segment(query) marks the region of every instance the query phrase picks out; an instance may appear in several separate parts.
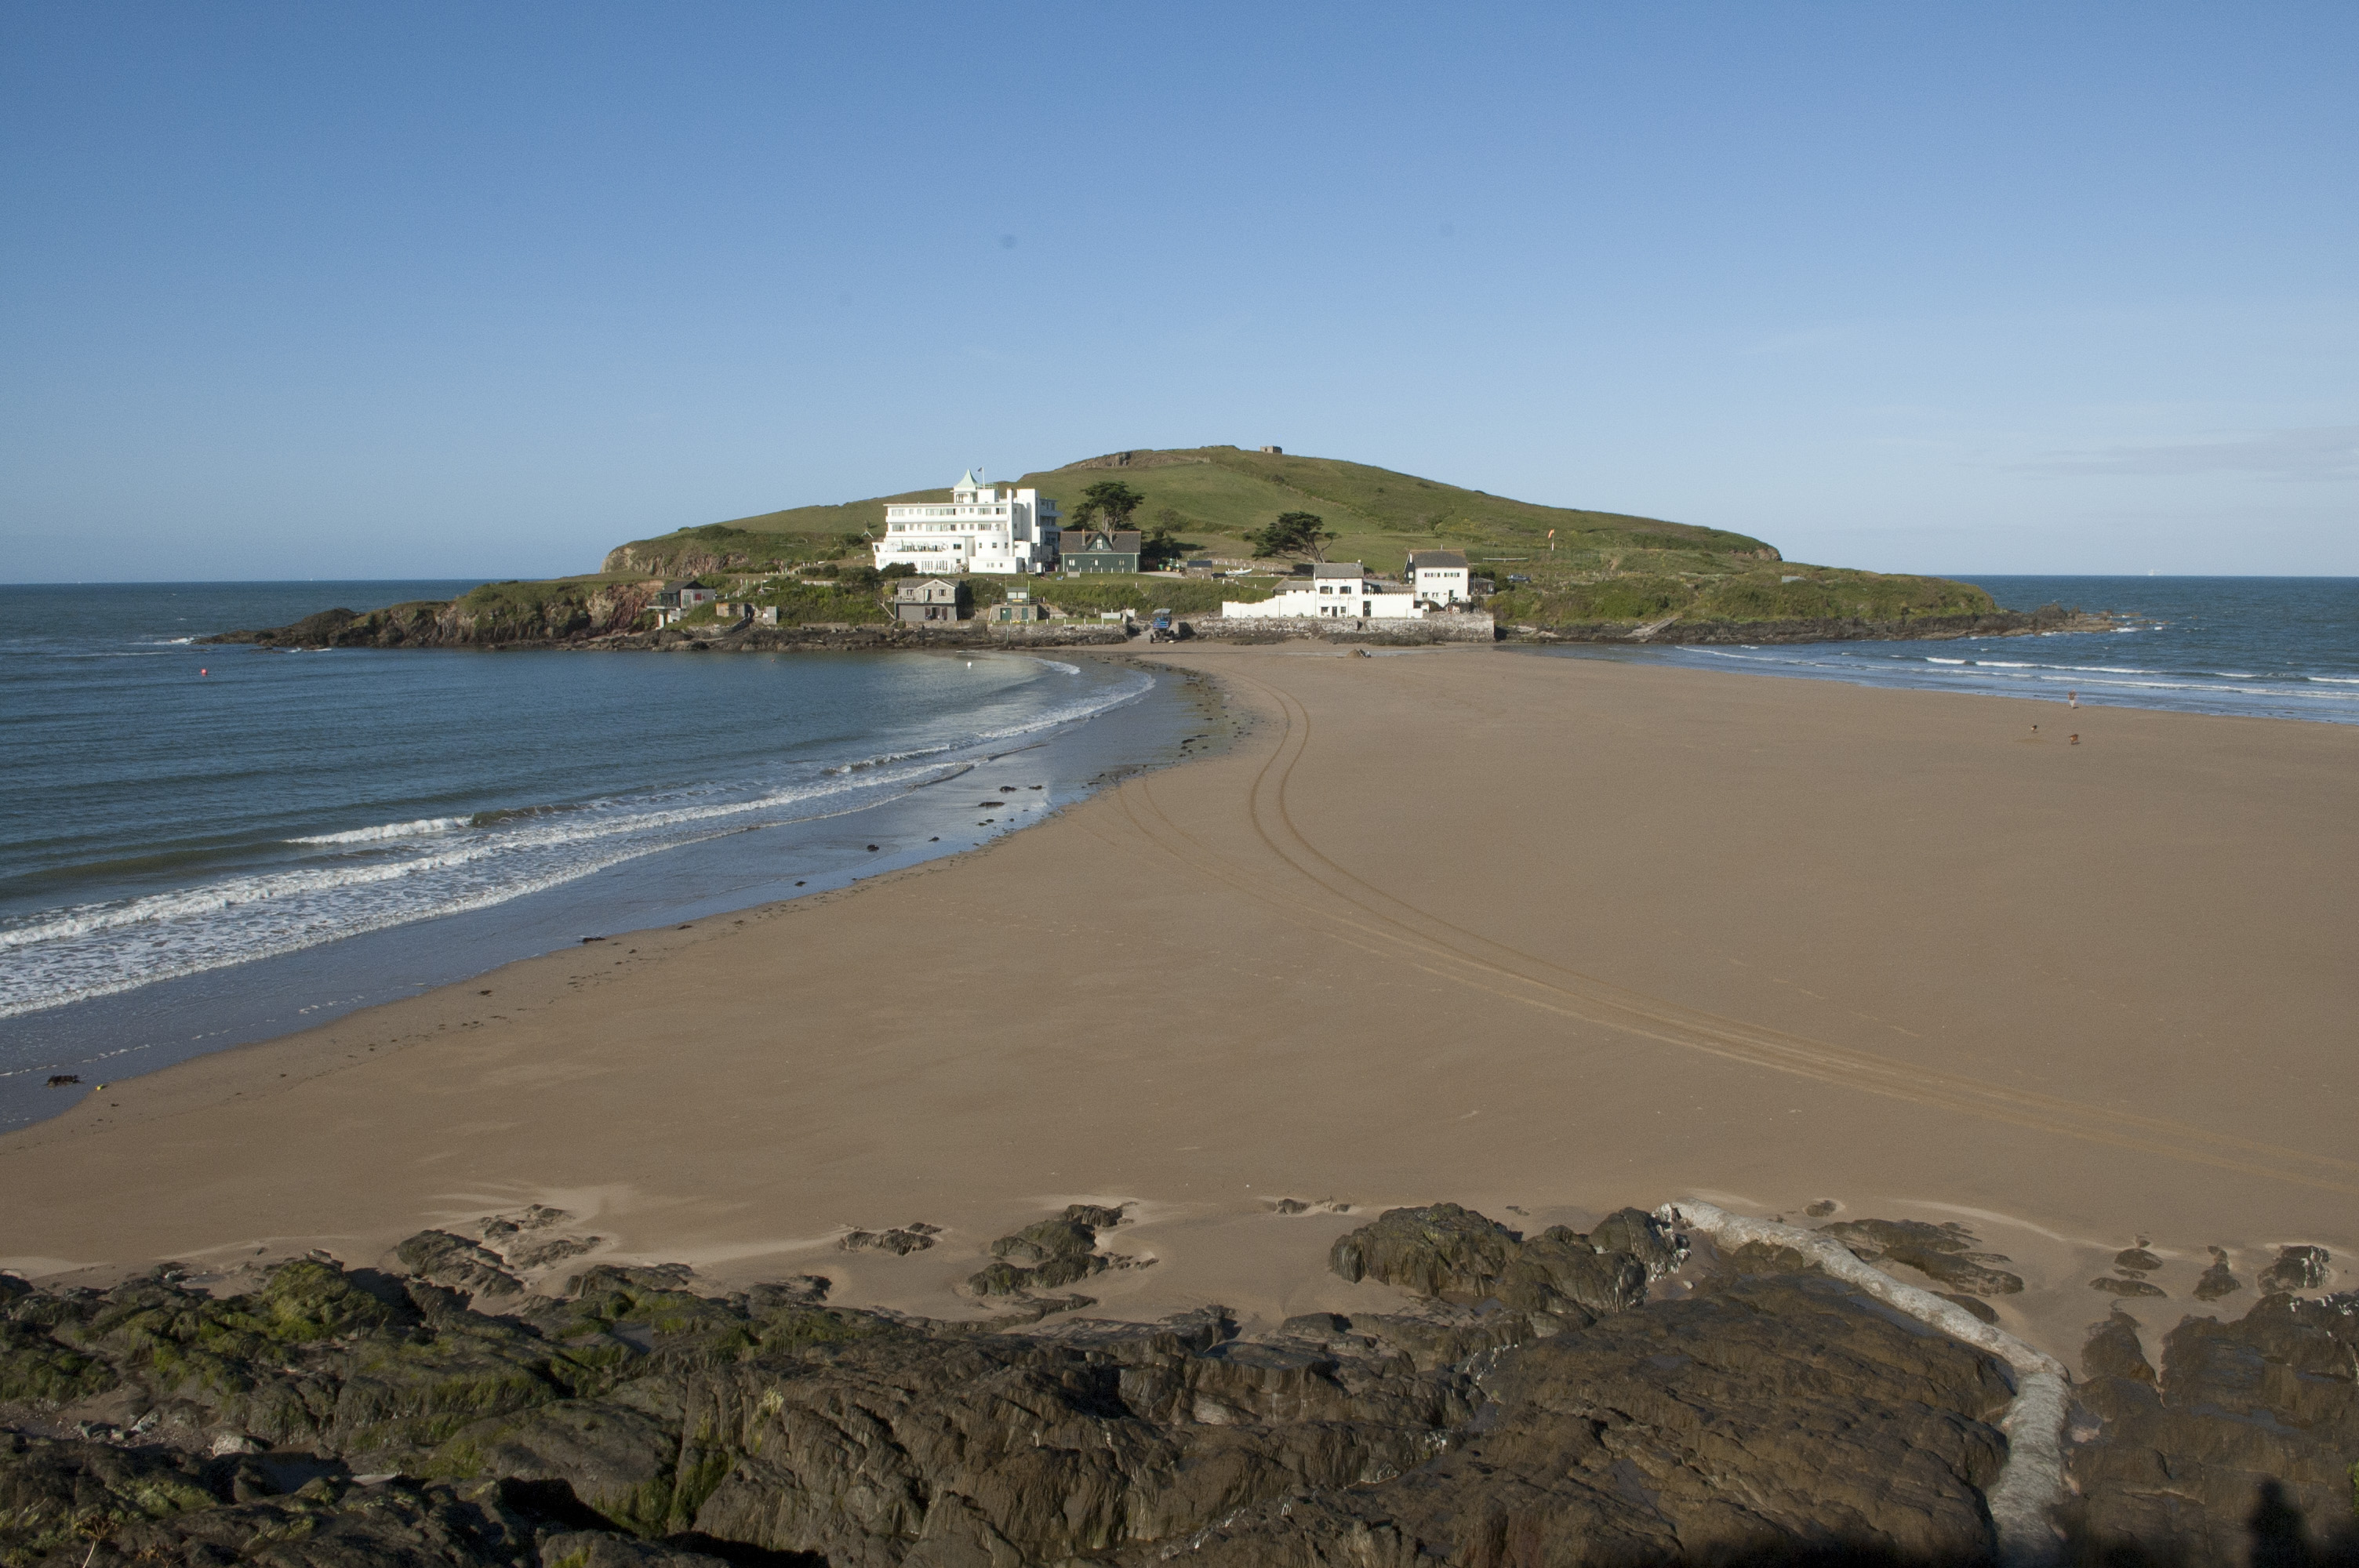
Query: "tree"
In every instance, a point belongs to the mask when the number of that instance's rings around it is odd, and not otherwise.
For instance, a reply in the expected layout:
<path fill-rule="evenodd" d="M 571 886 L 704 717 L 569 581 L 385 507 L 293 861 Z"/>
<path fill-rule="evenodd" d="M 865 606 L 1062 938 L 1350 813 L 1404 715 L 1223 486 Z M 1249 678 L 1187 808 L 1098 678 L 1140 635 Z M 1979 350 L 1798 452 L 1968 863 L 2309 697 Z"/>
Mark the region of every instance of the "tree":
<path fill-rule="evenodd" d="M 1066 526 L 1076 528 L 1100 527 L 1111 530 L 1127 527 L 1132 514 L 1147 499 L 1121 481 L 1109 481 L 1089 485 Z"/>
<path fill-rule="evenodd" d="M 1341 535 L 1335 531 L 1327 528 L 1321 516 L 1305 512 L 1289 512 L 1280 514 L 1269 526 L 1245 535 L 1256 557 L 1288 555 L 1310 555 L 1314 560 L 1324 561 L 1323 548 Z"/>
<path fill-rule="evenodd" d="M 1183 540 L 1179 535 L 1186 518 L 1173 507 L 1166 506 L 1158 510 L 1155 521 L 1147 526 L 1141 547 L 1141 565 L 1147 569 L 1158 569 L 1185 557 L 1189 552 L 1201 546 Z"/>

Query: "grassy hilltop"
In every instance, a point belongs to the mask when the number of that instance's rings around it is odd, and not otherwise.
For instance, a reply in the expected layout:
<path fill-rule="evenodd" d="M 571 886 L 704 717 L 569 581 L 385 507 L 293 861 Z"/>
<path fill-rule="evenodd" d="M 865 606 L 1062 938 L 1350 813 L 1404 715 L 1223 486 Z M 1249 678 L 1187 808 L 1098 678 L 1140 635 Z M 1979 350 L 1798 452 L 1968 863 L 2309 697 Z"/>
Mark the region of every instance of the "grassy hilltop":
<path fill-rule="evenodd" d="M 1745 535 L 1640 516 L 1538 505 L 1343 460 L 1264 453 L 1220 446 L 1099 457 L 1014 480 L 1057 500 L 1069 515 L 1089 484 L 1117 478 L 1146 496 L 1133 525 L 1169 524 L 1203 555 L 1243 559 L 1252 554 L 1245 537 L 1287 512 L 1315 512 L 1339 535 L 1326 557 L 1397 572 L 1410 549 L 1458 548 L 1501 589 L 1490 606 L 1503 622 L 1549 627 L 1650 621 L 1671 615 L 1731 622 L 1855 619 L 1882 622 L 1909 615 L 1986 614 L 1996 608 L 1983 589 L 1945 579 L 1788 564 L 1773 546 Z M 684 577 L 865 556 L 864 532 L 881 534 L 886 503 L 948 500 L 947 488 L 769 513 L 636 541 L 609 552 L 604 572 Z"/>
<path fill-rule="evenodd" d="M 1337 535 L 1325 557 L 1397 573 L 1412 549 L 1461 549 L 1496 589 L 1486 606 L 1504 627 L 1569 637 L 1614 636 L 1676 618 L 1680 641 L 1924 634 L 1930 617 L 1947 617 L 1950 633 L 1992 629 L 1972 622 L 1996 610 L 1984 590 L 1958 581 L 1787 563 L 1770 545 L 1745 535 L 1639 516 L 1544 506 L 1340 460 L 1251 452 L 1227 446 L 1114 454 L 1021 477 L 1072 514 L 1089 485 L 1116 478 L 1145 496 L 1131 525 L 1175 532 L 1191 554 L 1241 561 L 1253 557 L 1248 536 L 1290 511 L 1314 513 Z M 600 573 L 543 581 L 486 584 L 451 602 L 397 605 L 364 615 L 332 611 L 276 633 L 234 635 L 305 645 L 437 645 L 576 641 L 640 630 L 661 579 L 692 579 L 777 610 L 778 626 L 882 624 L 887 618 L 867 546 L 891 502 L 948 501 L 944 489 L 769 513 L 630 542 L 609 552 Z M 1213 612 L 1223 600 L 1266 599 L 1275 580 L 1097 575 L 1020 579 L 1037 599 L 1070 614 L 1167 606 L 1184 613 Z M 995 603 L 1019 579 L 971 578 L 976 605 Z M 683 623 L 690 632 L 715 620 L 707 607 Z"/>

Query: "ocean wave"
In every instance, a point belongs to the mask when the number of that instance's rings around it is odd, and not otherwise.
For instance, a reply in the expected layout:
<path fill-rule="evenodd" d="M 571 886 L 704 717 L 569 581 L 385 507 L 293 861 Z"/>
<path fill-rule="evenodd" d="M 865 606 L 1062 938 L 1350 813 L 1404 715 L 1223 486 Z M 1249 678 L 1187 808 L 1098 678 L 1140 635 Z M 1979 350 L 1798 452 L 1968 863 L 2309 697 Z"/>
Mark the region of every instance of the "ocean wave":
<path fill-rule="evenodd" d="M 2256 704 L 2280 704 L 2290 713 L 2308 711 L 2321 718 L 2337 717 L 2343 705 L 2359 703 L 2359 692 L 2320 690 L 2319 686 L 2359 687 L 2359 678 L 2289 673 L 2277 675 L 2209 668 L 2173 670 L 2144 666 L 2115 666 L 1848 650 L 1812 654 L 1748 646 L 1733 649 L 1675 644 L 1672 652 L 1725 659 L 1745 665 L 1867 684 L 1907 685 L 1921 689 L 1972 690 L 1973 682 L 2076 689 L 2085 697 L 2113 694 L 2132 705 L 2176 708 L 2196 711 L 2247 712 Z M 2015 695 L 1993 689 L 1989 695 Z"/>
<path fill-rule="evenodd" d="M 834 774 L 849 774 L 892 763 L 937 755 L 971 746 L 1038 733 L 1086 720 L 1136 700 L 1153 687 L 1153 677 L 1133 671 L 1121 683 L 1086 699 L 1047 711 L 1004 729 L 973 730 L 956 739 L 884 753 L 831 766 L 826 772 Z M 1077 666 L 1060 666 L 1079 675 Z M 1042 664 L 1054 665 L 1055 661 L 1040 660 Z"/>
<path fill-rule="evenodd" d="M 270 840 L 286 859 L 187 885 L 0 919 L 0 1018 L 13 1017 L 423 921 L 486 908 L 572 882 L 624 862 L 749 829 L 805 823 L 865 810 L 972 771 L 976 755 L 1104 713 L 1152 690 L 1153 676 L 1136 672 L 1082 692 L 1058 687 L 1070 699 L 1027 712 L 986 713 L 983 726 L 937 741 L 920 732 L 908 744 L 830 769 L 787 760 L 788 775 L 757 783 L 716 781 L 569 804 L 402 820 Z"/>
<path fill-rule="evenodd" d="M 605 802 L 576 802 L 572 803 L 556 803 L 526 806 L 491 809 L 475 813 L 465 820 L 465 825 L 476 827 L 490 827 L 514 821 L 594 809 Z"/>
<path fill-rule="evenodd" d="M 999 741 L 1049 730 L 1093 718 L 1135 701 L 1154 687 L 1153 676 L 1132 671 L 1123 682 L 1093 697 L 1052 709 L 1017 724 L 999 729 L 975 731 L 972 738 L 974 742 Z"/>
<path fill-rule="evenodd" d="M 708 806 L 595 816 L 588 819 L 528 825 L 484 836 L 447 849 L 425 851 L 398 859 L 353 860 L 343 856 L 319 866 L 234 876 L 193 887 L 61 911 L 0 931 L 0 950 L 25 949 L 73 937 L 401 881 L 513 858 L 520 853 L 561 850 L 602 840 L 786 807 L 857 789 L 875 789 L 918 781 L 923 769 L 869 779 L 816 784 Z M 6 981 L 0 981 L 0 1000 L 7 995 Z"/>
<path fill-rule="evenodd" d="M 822 771 L 829 775 L 840 776 L 870 770 L 893 763 L 941 753 L 955 749 L 957 741 L 945 741 L 929 746 L 882 753 L 847 762 L 830 766 Z"/>
<path fill-rule="evenodd" d="M 907 789 L 967 772 L 961 762 L 774 790 L 735 801 L 664 810 L 601 814 L 590 819 L 529 822 L 464 841 L 375 859 L 338 855 L 329 863 L 232 877 L 199 886 L 50 913 L 0 932 L 0 949 L 11 957 L 0 978 L 0 1017 L 18 1015 L 430 918 L 478 910 L 573 881 L 625 861 L 756 826 L 810 821 L 865 809 L 900 796 Z"/>
<path fill-rule="evenodd" d="M 447 816 L 382 825 L 334 833 L 292 838 L 284 841 L 290 844 L 318 846 L 375 842 L 420 837 L 446 832 L 473 825 L 473 818 Z"/>
<path fill-rule="evenodd" d="M 0 980 L 0 1017 L 11 1017 L 138 989 L 150 984 L 289 953 L 427 918 L 468 913 L 559 886 L 613 866 L 675 846 L 648 843 L 566 863 L 538 875 L 475 885 L 422 906 L 410 901 L 392 901 L 327 914 L 286 912 L 285 917 L 265 923 L 241 922 L 234 934 L 211 942 L 195 936 L 160 957 L 146 953 L 136 966 L 120 962 L 121 955 L 110 951 L 56 954 L 18 979 Z"/>

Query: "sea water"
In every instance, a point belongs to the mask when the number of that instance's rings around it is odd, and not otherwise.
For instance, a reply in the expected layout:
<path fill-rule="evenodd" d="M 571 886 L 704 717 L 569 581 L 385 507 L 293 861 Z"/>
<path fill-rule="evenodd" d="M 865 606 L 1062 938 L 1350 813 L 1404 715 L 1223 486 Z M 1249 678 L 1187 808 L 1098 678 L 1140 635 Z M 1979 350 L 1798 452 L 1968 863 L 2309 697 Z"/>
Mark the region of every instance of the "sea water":
<path fill-rule="evenodd" d="M 2121 616 L 2115 631 L 1958 639 L 1749 645 L 1566 645 L 1546 650 L 1551 655 L 1637 659 L 1701 668 L 2051 700 L 2328 722 L 2359 723 L 2359 579 L 1961 576 L 1991 592 L 2003 608 L 2028 611 L 2051 603 Z"/>
<path fill-rule="evenodd" d="M 82 1091 L 46 1087 L 54 1074 L 92 1084 L 308 1025 L 597 935 L 688 921 L 829 888 L 969 847 L 1045 816 L 1111 774 L 1169 755 L 1198 711 L 1169 677 L 1117 662 L 996 651 L 666 654 L 439 650 L 267 651 L 194 641 L 230 627 L 281 624 L 322 608 L 453 597 L 470 582 L 0 588 L 0 1128 L 55 1113 Z"/>

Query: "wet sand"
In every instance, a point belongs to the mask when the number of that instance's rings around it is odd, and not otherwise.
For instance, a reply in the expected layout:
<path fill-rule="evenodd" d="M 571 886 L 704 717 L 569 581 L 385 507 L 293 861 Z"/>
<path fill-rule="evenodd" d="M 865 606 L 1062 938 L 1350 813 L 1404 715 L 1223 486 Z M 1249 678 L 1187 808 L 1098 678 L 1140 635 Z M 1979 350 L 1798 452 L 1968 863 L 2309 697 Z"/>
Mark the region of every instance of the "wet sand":
<path fill-rule="evenodd" d="M 2200 1307 L 2187 1293 L 2217 1244 L 2248 1283 L 2281 1244 L 2326 1245 L 2347 1288 L 2359 1250 L 2359 728 L 2082 708 L 1462 649 L 1354 656 L 1299 646 L 1169 652 L 1220 680 L 1251 727 L 1224 754 L 1133 780 L 994 847 L 821 897 L 562 952 L 310 1032 L 112 1086 L 71 1113 L 0 1141 L 0 1268 L 98 1279 L 161 1258 L 223 1268 L 320 1248 L 367 1263 L 411 1231 L 539 1201 L 571 1211 L 613 1260 L 690 1261 L 720 1283 L 824 1271 L 841 1301 L 957 1316 L 986 1311 L 951 1293 L 990 1239 L 1075 1200 L 1137 1205 L 1112 1246 L 1154 1262 L 1080 1286 L 1126 1317 L 1221 1300 L 1250 1320 L 1385 1300 L 1324 1271 L 1328 1240 L 1381 1206 L 1451 1199 L 1531 1228 L 1691 1195 L 1754 1214 L 1963 1219 L 2029 1286 L 1996 1302 L 2005 1325 L 2068 1357 L 2111 1302 L 2086 1283 L 2140 1238 L 2165 1260 L 2162 1299 L 2126 1303 L 2151 1330 L 2255 1298 Z M 947 1227 L 937 1248 L 905 1258 L 840 1250 L 841 1232 L 917 1221 Z M 1277 1198 L 1351 1205 L 1279 1216 Z"/>

